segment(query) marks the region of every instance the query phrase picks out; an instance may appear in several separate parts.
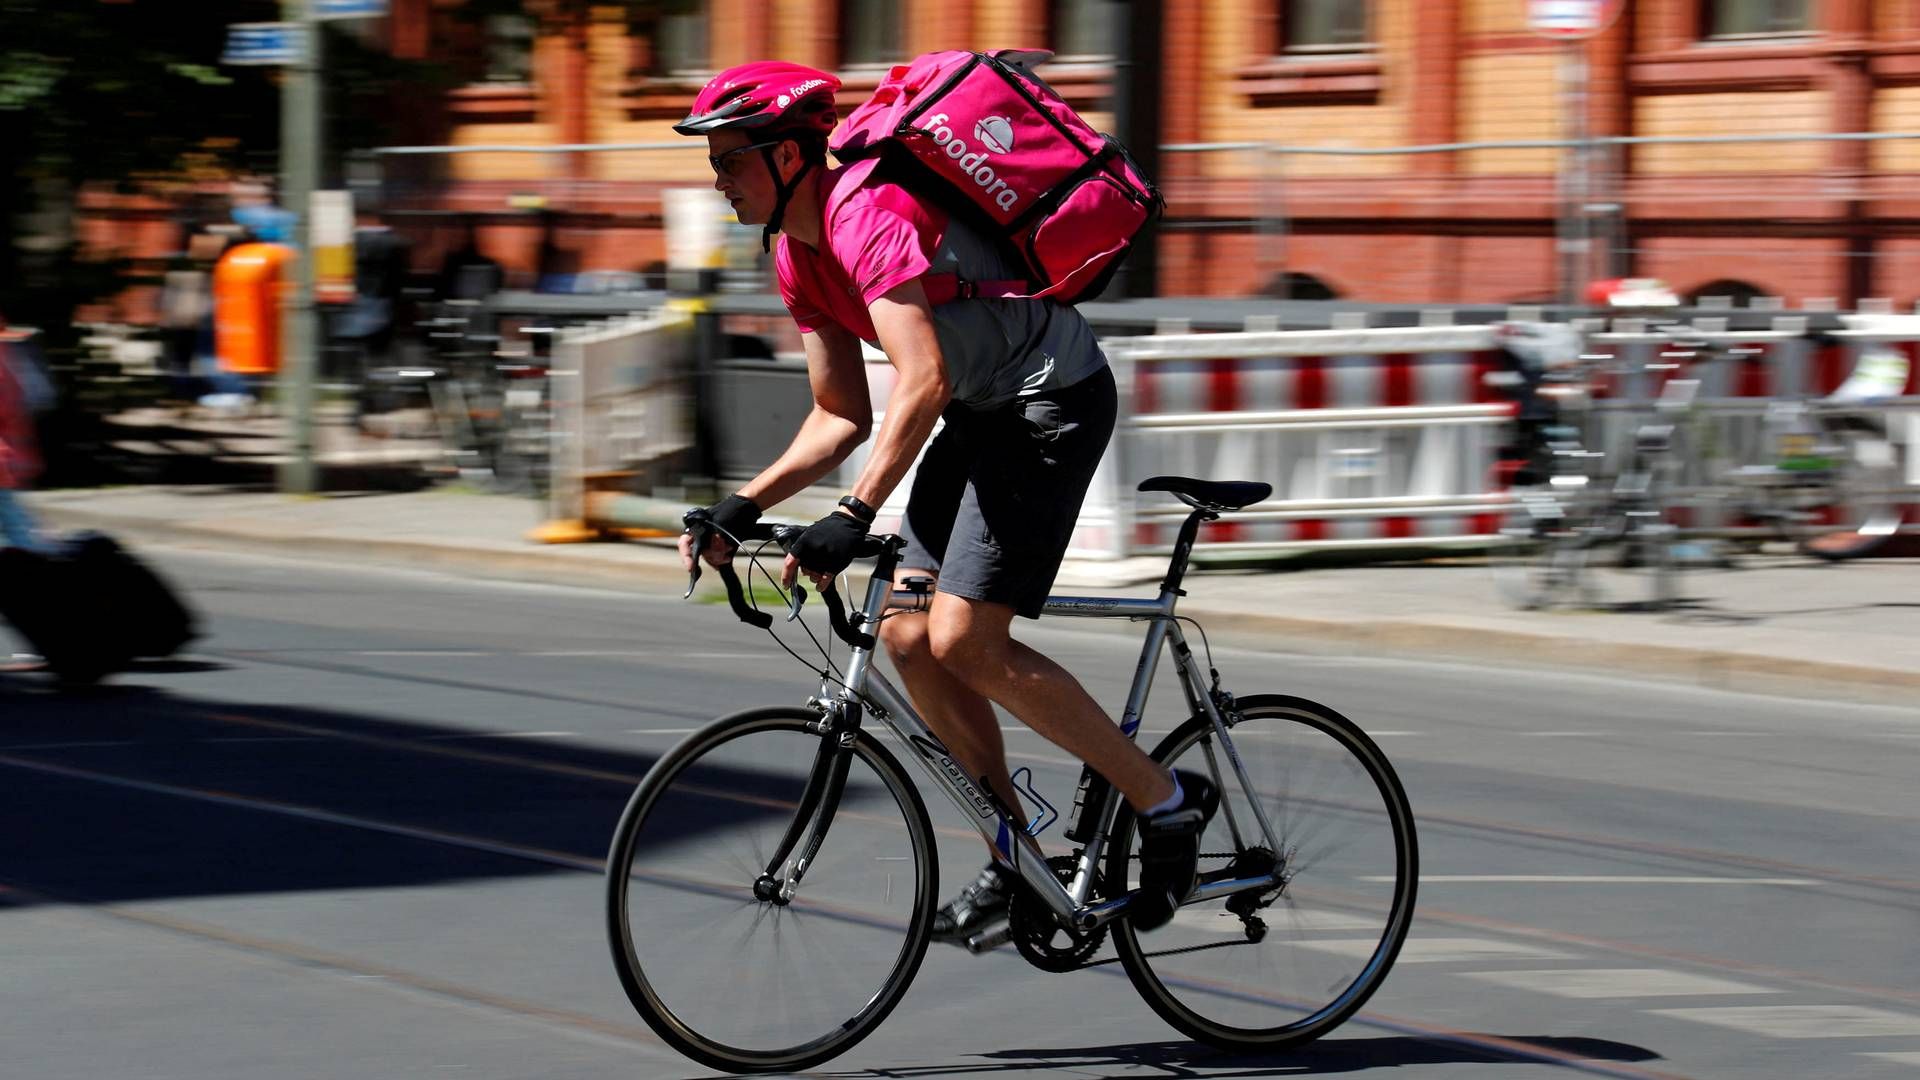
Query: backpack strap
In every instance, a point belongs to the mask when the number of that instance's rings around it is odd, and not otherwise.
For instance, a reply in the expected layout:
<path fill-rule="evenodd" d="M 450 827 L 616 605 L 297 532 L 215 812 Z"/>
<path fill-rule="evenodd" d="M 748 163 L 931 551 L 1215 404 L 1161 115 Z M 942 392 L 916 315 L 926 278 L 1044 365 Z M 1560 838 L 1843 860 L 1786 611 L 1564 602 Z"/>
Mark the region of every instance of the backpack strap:
<path fill-rule="evenodd" d="M 1033 285 L 1025 280 L 994 280 L 975 282 L 953 273 L 930 273 L 920 278 L 931 306 L 937 306 L 959 300 L 982 298 L 1031 298 Z"/>
<path fill-rule="evenodd" d="M 995 280 L 974 282 L 953 273 L 931 273 L 922 276 L 921 280 L 926 291 L 930 305 L 937 306 L 958 300 L 980 298 L 1027 298 L 1033 295 L 1033 284 L 1026 280 Z M 846 167 L 828 196 L 823 209 L 823 221 L 830 223 L 847 198 L 867 180 L 880 163 L 880 157 L 864 158 Z"/>

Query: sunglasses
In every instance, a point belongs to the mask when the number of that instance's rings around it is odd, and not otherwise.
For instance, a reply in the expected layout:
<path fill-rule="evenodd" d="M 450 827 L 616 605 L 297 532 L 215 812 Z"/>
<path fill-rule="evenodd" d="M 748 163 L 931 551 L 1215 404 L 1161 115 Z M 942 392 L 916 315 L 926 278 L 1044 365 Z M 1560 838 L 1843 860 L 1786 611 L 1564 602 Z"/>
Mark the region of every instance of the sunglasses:
<path fill-rule="evenodd" d="M 738 157 L 751 151 L 775 147 L 785 140 L 778 139 L 740 147 L 718 155 L 709 155 L 708 160 L 716 175 L 721 175 L 731 178 L 737 178 L 746 163 L 746 159 Z"/>

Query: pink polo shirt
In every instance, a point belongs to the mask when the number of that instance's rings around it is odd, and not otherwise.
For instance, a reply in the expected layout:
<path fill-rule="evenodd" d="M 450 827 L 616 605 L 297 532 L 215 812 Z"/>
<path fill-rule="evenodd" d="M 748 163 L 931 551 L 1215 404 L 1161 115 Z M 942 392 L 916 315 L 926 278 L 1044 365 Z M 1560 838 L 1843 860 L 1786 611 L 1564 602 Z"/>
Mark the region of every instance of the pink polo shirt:
<path fill-rule="evenodd" d="M 823 223 L 821 246 L 818 251 L 782 234 L 775 252 L 776 275 L 782 299 L 801 331 L 808 332 L 833 323 L 872 343 L 877 339 L 867 305 L 898 285 L 927 274 L 948 225 L 945 212 L 925 205 L 897 184 L 871 179 L 872 161 L 828 171 L 820 192 L 824 207 L 842 184 L 858 185 L 840 199 L 830 220 Z"/>

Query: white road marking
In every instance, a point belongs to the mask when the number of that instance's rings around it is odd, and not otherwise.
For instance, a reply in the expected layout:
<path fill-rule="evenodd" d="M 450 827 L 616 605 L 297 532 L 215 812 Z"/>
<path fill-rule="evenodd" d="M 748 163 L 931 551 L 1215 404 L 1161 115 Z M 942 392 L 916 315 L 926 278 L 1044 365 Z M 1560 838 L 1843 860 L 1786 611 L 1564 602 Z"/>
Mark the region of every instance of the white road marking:
<path fill-rule="evenodd" d="M 639 729 L 628 729 L 626 734 L 645 735 L 685 735 L 694 733 L 703 729 L 692 727 L 683 728 L 661 728 Z"/>
<path fill-rule="evenodd" d="M 410 658 L 485 658 L 500 655 L 494 652 L 480 651 L 423 649 L 423 650 L 358 650 L 353 655 L 368 657 Z"/>
<path fill-rule="evenodd" d="M 1758 994 L 1778 993 L 1775 989 L 1677 971 L 1658 969 L 1577 969 L 1569 970 L 1494 971 L 1465 973 L 1469 977 L 1524 991 L 1581 999 L 1662 996 Z"/>
<path fill-rule="evenodd" d="M 1587 730 L 1568 730 L 1566 731 L 1524 731 L 1516 733 L 1525 737 L 1556 738 L 1599 737 L 1612 735 L 1616 732 Z"/>
<path fill-rule="evenodd" d="M 1261 915 L 1273 933 L 1326 933 L 1360 931 L 1384 932 L 1386 921 L 1384 914 L 1375 918 L 1330 911 L 1288 911 L 1276 907 L 1265 910 Z M 1242 933 L 1243 925 L 1238 917 L 1225 911 L 1188 908 L 1177 912 L 1174 917 L 1175 924 L 1194 930 L 1224 933 Z"/>
<path fill-rule="evenodd" d="M 1819 884 L 1816 880 L 1799 878 L 1690 877 L 1684 876 L 1582 875 L 1555 875 L 1490 874 L 1486 875 L 1422 875 L 1421 884 L 1525 883 L 1536 884 L 1604 884 L 1707 885 L 1747 885 L 1810 886 Z M 1394 882 L 1397 878 L 1385 875 L 1369 875 L 1357 879 L 1370 882 Z"/>
<path fill-rule="evenodd" d="M 1715 1008 L 1689 1008 L 1649 1010 L 1651 1014 L 1715 1025 L 1753 1034 L 1783 1038 L 1855 1038 L 1920 1036 L 1920 1017 L 1876 1008 L 1847 1005 L 1785 1005 Z"/>
<path fill-rule="evenodd" d="M 1444 963 L 1481 960 L 1518 959 L 1564 960 L 1573 958 L 1571 954 L 1532 945 L 1477 938 L 1409 938 L 1398 955 L 1400 963 Z M 1298 947 L 1340 954 L 1363 959 L 1371 956 L 1378 946 L 1378 940 L 1308 940 L 1297 942 Z"/>
<path fill-rule="evenodd" d="M 1888 1061 L 1898 1064 L 1905 1064 L 1920 1067 L 1920 1052 L 1912 1051 L 1903 1051 L 1901 1052 L 1861 1052 L 1857 1055 Z"/>

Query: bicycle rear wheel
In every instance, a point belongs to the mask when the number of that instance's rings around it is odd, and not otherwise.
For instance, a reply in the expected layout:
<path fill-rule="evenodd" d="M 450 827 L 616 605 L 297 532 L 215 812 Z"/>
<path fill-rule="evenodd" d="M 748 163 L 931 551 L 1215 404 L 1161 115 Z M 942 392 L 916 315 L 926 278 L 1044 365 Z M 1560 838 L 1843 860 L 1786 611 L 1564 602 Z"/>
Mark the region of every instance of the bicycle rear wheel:
<path fill-rule="evenodd" d="M 862 731 L 840 757 L 847 767 L 844 790 L 817 853 L 788 897 L 779 891 L 805 853 L 821 810 L 800 813 L 824 738 L 810 727 L 821 715 L 807 709 L 777 708 L 746 712 L 716 721 L 666 754 L 639 785 L 616 829 L 608 864 L 608 916 L 613 958 L 622 983 L 641 1017 L 669 1044 L 704 1065 L 736 1072 L 796 1071 L 837 1056 L 871 1033 L 906 992 L 927 948 L 937 885 L 933 834 L 922 802 L 896 758 Z M 798 817 L 802 820 L 790 853 L 769 869 Z"/>
<path fill-rule="evenodd" d="M 1178 1030 L 1201 1041 L 1234 1051 L 1268 1051 L 1317 1039 L 1349 1018 L 1384 981 L 1409 930 L 1419 869 L 1414 821 L 1404 791 L 1380 749 L 1351 722 L 1323 706 L 1291 696 L 1264 695 L 1239 699 L 1231 736 L 1279 846 L 1270 850 L 1249 798 L 1209 720 L 1196 715 L 1167 737 L 1152 756 L 1176 768 L 1212 773 L 1221 791 L 1221 809 L 1202 838 L 1201 873 L 1245 878 L 1263 859 L 1285 879 L 1278 890 L 1187 905 L 1163 928 L 1141 936 L 1124 917 L 1112 924 L 1113 940 L 1123 966 L 1149 1006 Z M 1137 887 L 1138 856 L 1133 817 L 1120 815 L 1106 869 L 1108 896 Z"/>

